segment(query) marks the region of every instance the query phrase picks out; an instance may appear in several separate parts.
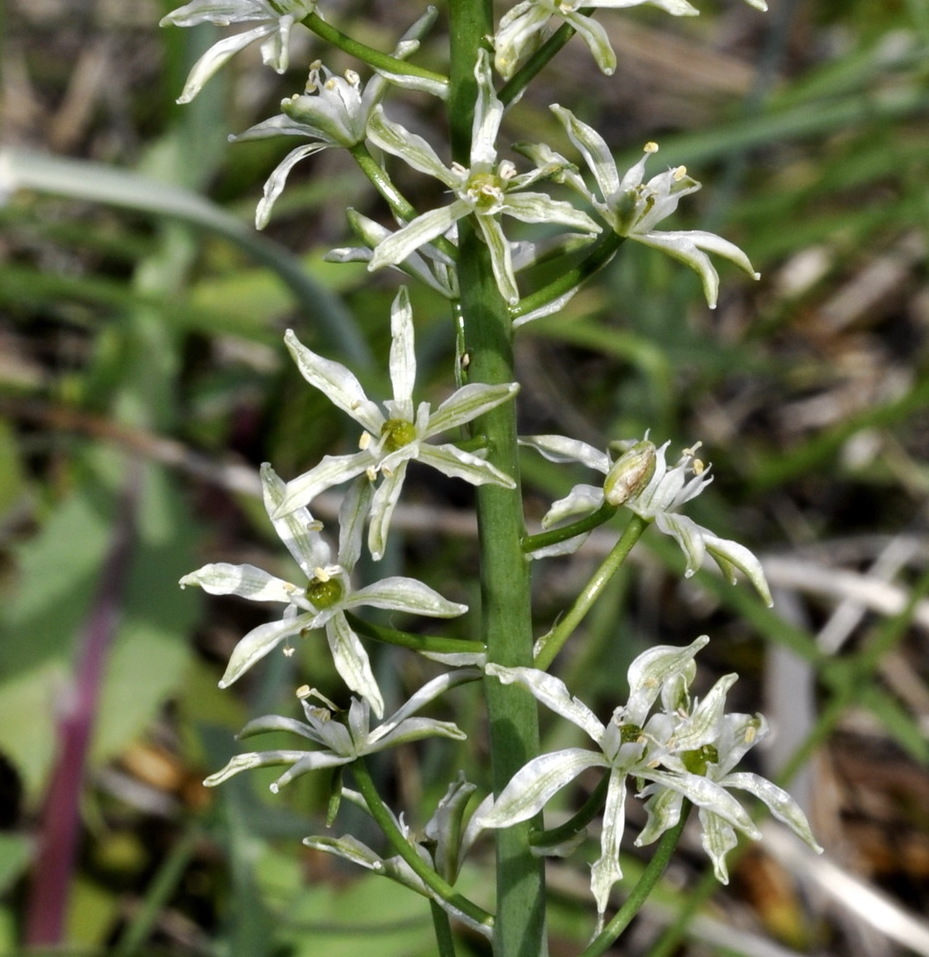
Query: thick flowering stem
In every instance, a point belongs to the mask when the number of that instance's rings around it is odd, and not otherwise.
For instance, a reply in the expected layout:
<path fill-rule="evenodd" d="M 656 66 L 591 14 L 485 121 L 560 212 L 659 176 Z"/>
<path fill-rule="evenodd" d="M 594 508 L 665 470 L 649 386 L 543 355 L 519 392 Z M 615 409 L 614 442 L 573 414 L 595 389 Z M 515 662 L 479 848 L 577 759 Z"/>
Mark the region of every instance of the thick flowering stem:
<path fill-rule="evenodd" d="M 487 647 L 488 660 L 513 667 L 532 664 L 532 645 L 529 564 L 520 545 L 525 534 L 518 471 L 515 403 L 503 403 L 475 423 L 488 442 L 487 460 L 517 481 L 514 489 L 487 485 L 477 488 L 480 538 L 482 605 L 482 638 Z M 512 330 L 507 305 L 498 290 L 487 245 L 480 241 L 468 220 L 459 222 L 459 267 L 464 343 L 469 359 L 469 381 L 493 384 L 514 380 Z M 530 821 L 497 832 L 497 913 L 494 940 L 495 957 L 537 957 L 544 952 L 544 875 L 542 862 L 532 855 L 529 843 Z M 488 0 L 451 0 L 449 7 L 452 44 L 449 101 L 449 111 L 454 159 L 465 164 L 470 159 L 472 117 L 477 95 L 475 73 L 478 51 L 493 30 L 492 5 Z M 519 768 L 540 751 L 537 706 L 531 696 L 518 686 L 487 679 L 486 688 L 494 792 L 500 793 Z"/>
<path fill-rule="evenodd" d="M 607 584 L 623 563 L 633 547 L 650 523 L 635 514 L 617 543 L 584 588 L 568 612 L 541 641 L 535 657 L 534 667 L 544 671 L 549 666 L 570 636 L 602 593 Z"/>

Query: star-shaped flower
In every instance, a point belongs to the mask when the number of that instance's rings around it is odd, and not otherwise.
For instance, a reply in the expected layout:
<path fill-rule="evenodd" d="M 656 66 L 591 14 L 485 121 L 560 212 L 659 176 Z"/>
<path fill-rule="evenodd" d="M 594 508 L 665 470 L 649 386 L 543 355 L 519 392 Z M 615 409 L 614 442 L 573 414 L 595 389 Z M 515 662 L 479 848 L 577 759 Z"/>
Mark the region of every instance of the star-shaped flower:
<path fill-rule="evenodd" d="M 266 120 L 231 138 L 236 141 L 283 135 L 299 136 L 316 141 L 291 150 L 272 172 L 264 186 L 263 197 L 256 210 L 256 228 L 261 229 L 267 225 L 274 204 L 284 188 L 289 173 L 298 162 L 322 150 L 334 147 L 350 148 L 364 141 L 368 117 L 373 107 L 383 96 L 388 82 L 380 77 L 373 78 L 363 87 L 359 76 L 354 70 L 346 70 L 343 76 L 335 76 L 318 60 L 311 67 L 304 93 L 284 99 L 281 103 L 282 113 Z"/>
<path fill-rule="evenodd" d="M 662 762 L 668 769 L 681 774 L 698 773 L 720 788 L 745 790 L 766 805 L 773 815 L 787 825 L 818 854 L 822 851 L 811 831 L 808 821 L 796 801 L 783 789 L 757 774 L 732 770 L 747 752 L 768 733 L 767 723 L 762 715 L 724 714 L 726 685 L 720 694 L 706 698 L 706 724 L 711 730 L 692 742 L 693 746 L 666 755 Z M 636 837 L 636 844 L 642 846 L 652 842 L 679 821 L 684 799 L 683 792 L 651 783 L 638 796 L 649 798 L 644 805 L 648 815 L 647 827 Z M 712 806 L 698 807 L 698 816 L 702 831 L 702 845 L 712 862 L 717 881 L 729 883 L 725 855 L 739 843 L 733 822 L 718 814 Z M 751 837 L 757 838 L 758 834 L 738 828 Z"/>
<path fill-rule="evenodd" d="M 689 176 L 683 166 L 669 169 L 643 183 L 646 160 L 659 149 L 655 143 L 646 144 L 643 157 L 621 176 L 606 142 L 595 129 L 577 119 L 570 111 L 556 104 L 550 107 L 564 125 L 569 137 L 585 158 L 596 182 L 599 194 L 587 192 L 587 198 L 618 234 L 645 245 L 660 249 L 695 270 L 700 276 L 706 300 L 711 308 L 715 308 L 718 296 L 719 277 L 707 253 L 713 253 L 728 259 L 755 279 L 759 278 L 745 253 L 734 244 L 713 233 L 702 230 L 666 231 L 656 229 L 656 225 L 675 211 L 681 198 L 700 189 L 700 183 Z"/>
<path fill-rule="evenodd" d="M 343 76 L 336 76 L 317 59 L 311 66 L 304 93 L 285 98 L 281 103 L 282 112 L 229 139 L 237 141 L 283 135 L 299 136 L 317 141 L 293 149 L 278 165 L 265 183 L 263 198 L 256 209 L 256 227 L 261 230 L 267 224 L 274 204 L 285 186 L 288 175 L 297 163 L 322 150 L 334 147 L 351 148 L 365 141 L 368 121 L 373 107 L 382 100 L 391 84 L 409 85 L 406 78 L 398 74 L 390 74 L 390 79 L 378 73 L 363 85 L 358 74 L 352 70 L 346 70 Z M 419 40 L 435 19 L 434 8 L 418 20 L 401 38 L 393 53 L 396 59 L 403 60 L 419 48 Z"/>
<path fill-rule="evenodd" d="M 734 583 L 736 568 L 745 574 L 768 606 L 772 600 L 760 562 L 748 549 L 734 541 L 723 539 L 678 512 L 679 508 L 698 495 L 712 480 L 709 467 L 695 456 L 699 445 L 684 451 L 675 465 L 669 467 L 666 462 L 667 441 L 658 449 L 647 439 L 614 443 L 618 456 L 597 449 L 582 441 L 556 435 L 541 435 L 520 438 L 520 444 L 533 448 L 551 461 L 559 463 L 577 462 L 604 474 L 606 478 L 602 487 L 579 483 L 564 497 L 553 504 L 541 521 L 546 530 L 570 519 L 596 511 L 606 502 L 628 508 L 677 541 L 687 559 L 685 575 L 690 578 L 702 565 L 706 555 L 710 554 L 730 582 Z M 571 553 L 581 546 L 585 536 L 578 536 L 560 544 L 535 551 L 534 557 Z"/>
<path fill-rule="evenodd" d="M 467 452 L 450 443 L 432 444 L 429 440 L 441 433 L 463 425 L 511 398 L 519 390 L 516 383 L 493 385 L 475 383 L 464 385 L 433 410 L 427 401 L 414 406 L 412 395 L 416 371 L 412 314 L 406 289 L 402 287 L 393 304 L 391 319 L 392 342 L 389 365 L 394 397 L 381 405 L 369 400 L 356 377 L 342 364 L 323 358 L 301 344 L 291 331 L 284 338 L 304 378 L 363 427 L 359 451 L 348 455 L 325 456 L 318 466 L 287 483 L 283 498 L 272 517 L 278 517 L 308 502 L 324 490 L 366 472 L 372 481 L 382 476 L 371 502 L 368 544 L 373 557 L 378 560 L 384 553 L 390 521 L 401 491 L 409 462 L 415 459 L 451 477 L 461 478 L 475 485 L 489 483 L 513 488 L 513 480 L 483 458 L 481 452 Z"/>
<path fill-rule="evenodd" d="M 694 656 L 709 640 L 703 635 L 686 648 L 654 646 L 635 658 L 628 671 L 629 703 L 617 709 L 606 726 L 556 678 L 536 669 L 486 665 L 486 671 L 503 682 L 520 684 L 547 707 L 582 728 L 598 746 L 598 751 L 574 747 L 536 757 L 518 771 L 489 808 L 483 807 L 476 813 L 478 827 L 507 827 L 538 814 L 554 794 L 589 767 L 605 768 L 609 776 L 601 837 L 601 855 L 592 867 L 591 886 L 602 922 L 611 887 L 622 875 L 619 857 L 625 822 L 626 780 L 632 776 L 648 802 L 649 822 L 635 843 L 645 845 L 678 822 L 685 797 L 697 807 L 704 832 L 703 842 L 721 880 L 726 881 L 724 854 L 735 845 L 735 830 L 757 840 L 762 834 L 728 789 L 734 787 L 753 793 L 815 850 L 820 850 L 799 807 L 788 794 L 759 775 L 732 772 L 733 767 L 766 730 L 761 716 L 724 715 L 725 697 L 737 675 L 722 676 L 702 700 L 693 699 L 688 691 L 695 674 Z"/>
<path fill-rule="evenodd" d="M 454 197 L 450 204 L 420 215 L 378 244 L 369 265 L 371 269 L 399 263 L 420 247 L 449 232 L 460 219 L 473 215 L 479 233 L 489 248 L 495 278 L 502 296 L 512 304 L 519 300 L 510 241 L 505 238 L 499 219 L 505 215 L 524 222 L 556 224 L 581 233 L 596 234 L 601 228 L 587 214 L 566 202 L 554 200 L 546 194 L 527 190 L 528 186 L 554 172 L 542 166 L 520 175 L 511 161 L 498 159 L 496 142 L 505 108 L 493 89 L 489 55 L 482 49 L 475 68 L 478 90 L 472 130 L 470 165 L 466 168 L 457 163 L 448 168 L 424 139 L 387 118 L 380 107 L 375 108 L 369 121 L 368 134 L 370 141 L 385 151 L 401 158 L 415 169 L 434 177 L 446 185 Z"/>
<path fill-rule="evenodd" d="M 616 58 L 605 28 L 590 15 L 578 11 L 584 8 L 620 9 L 647 4 L 659 7 L 672 15 L 696 15 L 700 12 L 686 0 L 522 0 L 504 14 L 493 39 L 496 70 L 505 78 L 511 77 L 519 66 L 539 48 L 547 37 L 549 20 L 554 16 L 559 17 L 576 31 L 587 44 L 600 70 L 609 76 L 615 70 Z M 764 0 L 749 0 L 756 6 Z"/>
<path fill-rule="evenodd" d="M 255 42 L 261 41 L 262 61 L 283 75 L 289 64 L 289 43 L 292 26 L 316 10 L 317 0 L 193 0 L 164 16 L 159 24 L 186 27 L 207 23 L 223 26 L 243 22 L 260 22 L 259 26 L 217 42 L 196 62 L 188 77 L 178 103 L 188 103 L 199 93 L 203 86 L 233 55 Z"/>
<path fill-rule="evenodd" d="M 447 600 L 420 581 L 404 577 L 390 577 L 361 588 L 353 587 L 350 576 L 360 555 L 364 521 L 372 491 L 366 480 L 355 484 L 346 496 L 340 514 L 340 537 L 337 561 L 332 563 L 331 548 L 319 531 L 321 526 L 306 508 L 296 508 L 276 518 L 284 493 L 284 484 L 267 464 L 262 467 L 264 503 L 279 536 L 308 580 L 305 586 L 288 582 L 250 564 L 211 563 L 180 579 L 181 586 L 198 585 L 210 594 L 223 595 L 233 594 L 250 600 L 276 602 L 286 605 L 282 619 L 255 627 L 236 644 L 219 687 L 227 687 L 283 641 L 323 628 L 337 670 L 349 688 L 367 701 L 379 717 L 383 715 L 383 700 L 371 669 L 368 654 L 346 618 L 346 612 L 365 606 L 435 617 L 454 617 L 466 612 L 467 606 Z"/>
<path fill-rule="evenodd" d="M 492 828 L 507 827 L 535 816 L 557 792 L 588 768 L 605 768 L 609 776 L 601 837 L 601 855 L 592 867 L 591 886 L 602 921 L 611 887 L 623 875 L 618 857 L 625 824 L 626 781 L 629 777 L 654 782 L 660 791 L 670 787 L 700 807 L 707 807 L 729 824 L 754 837 L 761 835 L 742 807 L 721 787 L 699 774 L 666 770 L 666 755 L 702 746 L 708 730 L 708 720 L 719 692 L 715 689 L 708 697 L 709 704 L 684 715 L 679 708 L 695 672 L 694 656 L 709 640 L 704 635 L 685 648 L 657 645 L 637 657 L 628 670 L 630 694 L 627 706 L 617 708 L 606 726 L 557 678 L 533 668 L 508 668 L 488 663 L 486 671 L 503 682 L 522 685 L 545 706 L 580 727 L 595 743 L 598 749 L 569 748 L 535 757 L 515 774 L 488 810 L 481 812 L 477 825 Z M 651 710 L 660 697 L 661 710 Z"/>
<path fill-rule="evenodd" d="M 289 765 L 288 769 L 270 787 L 275 793 L 295 778 L 309 771 L 348 764 L 360 757 L 433 735 L 464 741 L 466 735 L 453 723 L 413 715 L 453 686 L 480 676 L 478 669 L 459 669 L 439 676 L 426 684 L 392 715 L 375 729 L 370 728 L 371 705 L 367 699 L 352 698 L 346 721 L 336 706 L 308 688 L 298 690 L 306 722 L 275 715 L 254 719 L 240 733 L 240 738 L 271 731 L 292 732 L 322 746 L 323 750 L 279 750 L 245 753 L 233 757 L 224 768 L 208 777 L 204 783 L 208 786 L 215 786 L 243 771 L 263 766 Z M 314 695 L 329 707 L 316 706 L 309 699 Z"/>

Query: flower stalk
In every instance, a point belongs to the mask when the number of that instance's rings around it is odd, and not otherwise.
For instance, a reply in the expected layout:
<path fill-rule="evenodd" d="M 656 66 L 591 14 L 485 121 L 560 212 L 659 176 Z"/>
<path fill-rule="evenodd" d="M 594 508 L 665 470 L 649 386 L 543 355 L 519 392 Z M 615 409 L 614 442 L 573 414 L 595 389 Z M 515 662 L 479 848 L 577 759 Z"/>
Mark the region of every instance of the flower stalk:
<path fill-rule="evenodd" d="M 514 404 L 489 410 L 476 424 L 488 441 L 488 461 L 515 480 L 514 489 L 482 487 L 477 492 L 481 578 L 481 630 L 489 661 L 512 666 L 532 663 L 530 566 L 520 546 L 525 533 L 519 480 L 516 417 Z M 459 273 L 465 345 L 469 357 L 469 381 L 490 384 L 514 381 L 513 334 L 507 307 L 495 280 L 489 253 L 469 222 L 459 223 Z M 537 957 L 544 952 L 544 863 L 532 854 L 529 841 L 531 821 L 500 830 L 496 837 L 498 899 L 494 947 L 496 957 Z M 451 46 L 449 105 L 453 157 L 464 164 L 470 157 L 472 120 L 477 94 L 475 66 L 486 36 L 493 32 L 492 5 L 488 0 L 452 0 L 449 5 Z M 485 681 L 494 791 L 499 794 L 520 766 L 540 749 L 536 702 L 521 689 L 492 680 Z"/>

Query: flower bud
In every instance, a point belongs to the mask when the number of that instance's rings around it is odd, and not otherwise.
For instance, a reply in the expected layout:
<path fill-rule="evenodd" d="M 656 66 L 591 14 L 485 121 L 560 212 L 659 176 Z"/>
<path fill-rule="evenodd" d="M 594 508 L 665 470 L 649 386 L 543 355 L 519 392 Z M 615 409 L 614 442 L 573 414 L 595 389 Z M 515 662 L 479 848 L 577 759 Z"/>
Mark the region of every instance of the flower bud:
<path fill-rule="evenodd" d="M 650 440 L 641 440 L 620 456 L 612 466 L 604 482 L 604 493 L 607 503 L 616 506 L 621 505 L 642 491 L 654 475 L 656 464 L 656 447 Z"/>

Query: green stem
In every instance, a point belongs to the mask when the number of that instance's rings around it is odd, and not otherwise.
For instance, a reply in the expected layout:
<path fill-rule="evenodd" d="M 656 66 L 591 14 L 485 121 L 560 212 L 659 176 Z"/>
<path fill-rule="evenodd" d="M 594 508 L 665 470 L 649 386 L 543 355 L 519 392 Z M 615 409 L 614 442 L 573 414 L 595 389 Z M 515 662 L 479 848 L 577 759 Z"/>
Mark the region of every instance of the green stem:
<path fill-rule="evenodd" d="M 446 86 L 448 82 L 446 77 L 402 60 L 366 45 L 341 32 L 313 12 L 302 20 L 303 24 L 314 33 L 327 42 L 375 68 L 390 73 L 420 78 Z"/>
<path fill-rule="evenodd" d="M 417 214 L 416 210 L 395 186 L 386 172 L 372 156 L 365 143 L 360 143 L 350 147 L 349 151 L 362 170 L 388 204 L 397 218 L 405 222 L 412 220 Z"/>
<path fill-rule="evenodd" d="M 481 642 L 416 634 L 370 623 L 350 612 L 346 612 L 346 618 L 353 629 L 358 633 L 370 639 L 427 653 L 464 653 L 481 654 L 485 652 L 485 647 Z"/>
<path fill-rule="evenodd" d="M 397 219 L 404 223 L 408 223 L 418 215 L 417 210 L 403 195 L 397 188 L 384 168 L 374 159 L 364 142 L 349 148 L 349 151 L 367 177 L 390 207 Z M 458 252 L 456 246 L 445 237 L 438 237 L 431 243 L 453 261 L 457 259 Z"/>
<path fill-rule="evenodd" d="M 591 277 L 610 261 L 626 237 L 611 231 L 599 239 L 590 252 L 582 261 L 545 286 L 528 295 L 509 310 L 512 319 L 518 319 L 539 309 L 571 291 Z"/>
<path fill-rule="evenodd" d="M 508 105 L 516 100 L 531 82 L 570 39 L 576 31 L 566 21 L 556 30 L 515 74 L 507 81 L 498 94 L 504 105 Z M 579 12 L 586 15 L 591 12 L 591 8 L 585 8 Z"/>
<path fill-rule="evenodd" d="M 554 828 L 542 831 L 535 831 L 530 835 L 530 840 L 533 847 L 550 847 L 572 840 L 604 807 L 608 789 L 610 777 L 609 773 L 604 773 L 600 781 L 583 805 L 569 820 Z"/>
<path fill-rule="evenodd" d="M 519 478 L 515 403 L 507 402 L 486 414 L 474 426 L 488 442 L 487 460 L 514 479 L 514 489 L 488 484 L 477 488 L 481 582 L 482 634 L 490 661 L 509 666 L 527 666 L 532 664 L 530 565 L 520 547 L 525 534 Z M 495 384 L 515 381 L 511 321 L 494 279 L 488 248 L 477 236 L 470 221 L 459 222 L 459 272 L 464 349 L 469 357 L 468 376 L 471 382 Z M 494 957 L 538 957 L 545 952 L 544 864 L 531 853 L 529 838 L 532 821 L 495 831 L 497 912 L 494 940 Z M 453 158 L 467 166 L 470 162 L 471 130 L 478 88 L 474 72 L 479 50 L 494 31 L 492 0 L 449 0 L 451 55 L 448 109 Z M 540 751 L 537 704 L 520 686 L 489 680 L 485 682 L 493 791 L 499 794 L 516 772 Z"/>
<path fill-rule="evenodd" d="M 457 957 L 448 914 L 436 901 L 432 900 L 430 904 L 439 957 Z"/>
<path fill-rule="evenodd" d="M 526 536 L 522 543 L 523 552 L 529 554 L 543 548 L 560 543 L 587 532 L 606 522 L 616 514 L 618 507 L 605 502 L 599 509 L 584 518 L 577 521 L 546 532 Z"/>
<path fill-rule="evenodd" d="M 460 894 L 420 857 L 415 848 L 402 833 L 391 812 L 380 796 L 363 757 L 351 764 L 355 782 L 373 818 L 396 851 L 430 890 L 456 910 L 482 925 L 492 928 L 494 921 L 493 916 Z"/>
<path fill-rule="evenodd" d="M 580 957 L 600 957 L 622 933 L 642 907 L 665 870 L 681 837 L 692 806 L 685 799 L 678 823 L 662 835 L 652 857 L 626 901 L 599 935 L 581 952 Z"/>
<path fill-rule="evenodd" d="M 586 615 L 609 581 L 622 565 L 632 548 L 648 526 L 649 522 L 634 514 L 619 540 L 579 595 L 568 612 L 540 642 L 540 646 L 536 654 L 534 666 L 543 670 L 547 669 L 564 644 Z"/>

